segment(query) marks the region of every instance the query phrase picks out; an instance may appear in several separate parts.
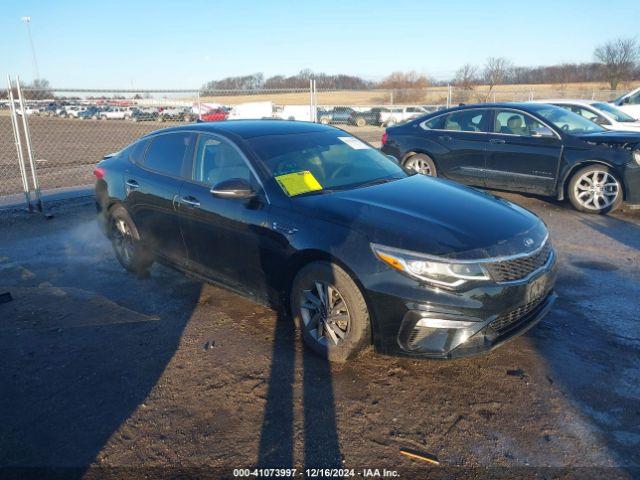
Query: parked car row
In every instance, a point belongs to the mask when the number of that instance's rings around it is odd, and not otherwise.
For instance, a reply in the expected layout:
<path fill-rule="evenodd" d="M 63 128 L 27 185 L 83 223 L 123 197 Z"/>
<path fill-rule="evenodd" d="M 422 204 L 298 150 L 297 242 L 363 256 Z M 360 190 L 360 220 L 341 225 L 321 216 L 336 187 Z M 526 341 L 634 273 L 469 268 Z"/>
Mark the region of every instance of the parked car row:
<path fill-rule="evenodd" d="M 249 102 L 231 106 L 215 105 L 208 108 L 201 108 L 202 112 L 198 115 L 198 106 L 153 107 L 85 104 L 59 104 L 54 102 L 44 105 L 31 105 L 26 110 L 27 115 L 35 115 L 76 119 L 112 120 L 192 122 L 198 120 L 205 122 L 244 119 L 257 119 L 276 118 L 285 120 L 308 121 L 317 121 L 323 124 L 363 126 L 393 126 L 433 111 L 433 107 L 417 105 L 413 106 L 382 107 L 318 106 L 315 118 L 309 105 L 276 105 L 268 100 L 262 102 Z"/>
<path fill-rule="evenodd" d="M 362 110 L 346 106 L 340 107 L 319 107 L 317 111 L 317 121 L 323 124 L 335 124 L 333 125 L 345 124 L 354 125 L 359 127 L 363 127 L 367 125 L 380 126 L 392 126 L 428 113 L 431 111 L 428 107 L 422 106 L 377 107 Z"/>
<path fill-rule="evenodd" d="M 179 121 L 192 122 L 198 117 L 191 107 L 154 107 L 132 106 L 104 105 L 80 104 L 60 104 L 53 102 L 44 105 L 29 105 L 25 110 L 26 115 L 35 115 L 51 117 L 58 117 L 72 119 L 115 120 L 150 121 Z"/>

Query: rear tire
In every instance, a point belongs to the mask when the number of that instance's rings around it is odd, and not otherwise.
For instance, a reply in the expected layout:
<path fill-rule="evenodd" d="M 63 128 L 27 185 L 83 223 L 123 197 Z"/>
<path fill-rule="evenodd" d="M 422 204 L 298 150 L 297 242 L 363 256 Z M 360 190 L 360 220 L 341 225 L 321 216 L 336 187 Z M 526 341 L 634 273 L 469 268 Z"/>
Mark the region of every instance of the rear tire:
<path fill-rule="evenodd" d="M 109 234 L 116 257 L 121 265 L 127 270 L 141 277 L 147 276 L 150 268 L 153 263 L 153 258 L 152 256 L 141 240 L 139 233 L 135 224 L 124 207 L 120 206 L 116 206 L 109 214 Z"/>
<path fill-rule="evenodd" d="M 435 163 L 428 155 L 424 154 L 416 154 L 407 158 L 403 163 L 404 168 L 411 171 L 428 176 L 437 177 L 437 171 Z"/>
<path fill-rule="evenodd" d="M 599 164 L 594 164 L 580 169 L 574 173 L 569 182 L 567 189 L 568 196 L 570 201 L 576 210 L 587 213 L 602 214 L 606 214 L 619 208 L 623 201 L 623 189 L 622 182 L 615 171 L 609 167 Z"/>
<path fill-rule="evenodd" d="M 367 122 L 365 118 L 361 117 L 360 117 L 356 119 L 356 126 L 361 127 L 363 127 L 367 125 Z"/>
<path fill-rule="evenodd" d="M 290 292 L 289 301 L 294 323 L 301 332 L 306 345 L 316 353 L 332 362 L 344 363 L 371 343 L 371 330 L 369 314 L 365 300 L 360 289 L 348 274 L 341 267 L 329 262 L 319 261 L 310 263 L 301 269 L 294 278 Z"/>

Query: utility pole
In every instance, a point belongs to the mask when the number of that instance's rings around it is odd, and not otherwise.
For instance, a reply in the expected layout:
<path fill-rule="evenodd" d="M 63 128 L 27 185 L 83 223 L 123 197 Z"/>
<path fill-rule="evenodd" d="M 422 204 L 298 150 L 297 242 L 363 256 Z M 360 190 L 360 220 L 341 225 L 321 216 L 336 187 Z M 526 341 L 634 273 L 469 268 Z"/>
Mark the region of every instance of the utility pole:
<path fill-rule="evenodd" d="M 34 80 L 38 79 L 40 78 L 39 73 L 35 50 L 30 27 L 31 17 L 25 16 L 20 19 L 25 23 L 27 29 L 28 37 L 32 55 L 33 68 Z"/>

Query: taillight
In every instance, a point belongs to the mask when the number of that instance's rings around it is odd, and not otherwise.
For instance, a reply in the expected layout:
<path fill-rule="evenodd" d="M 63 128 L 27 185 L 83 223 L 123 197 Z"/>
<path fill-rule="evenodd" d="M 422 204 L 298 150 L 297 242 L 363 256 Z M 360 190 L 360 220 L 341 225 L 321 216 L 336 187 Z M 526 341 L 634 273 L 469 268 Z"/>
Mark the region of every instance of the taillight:
<path fill-rule="evenodd" d="M 385 131 L 382 135 L 381 142 L 382 146 L 384 146 L 385 145 L 387 141 L 388 135 Z"/>
<path fill-rule="evenodd" d="M 105 171 L 103 168 L 97 167 L 93 169 L 93 175 L 99 180 L 103 179 L 105 175 Z"/>

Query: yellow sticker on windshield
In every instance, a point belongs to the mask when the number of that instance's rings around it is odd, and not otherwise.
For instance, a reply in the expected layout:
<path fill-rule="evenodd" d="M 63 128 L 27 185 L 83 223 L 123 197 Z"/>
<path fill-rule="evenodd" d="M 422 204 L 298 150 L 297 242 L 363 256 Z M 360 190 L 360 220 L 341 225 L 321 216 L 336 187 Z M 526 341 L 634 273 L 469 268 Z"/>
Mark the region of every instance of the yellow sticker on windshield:
<path fill-rule="evenodd" d="M 323 188 L 310 171 L 302 171 L 293 173 L 276 176 L 275 178 L 285 193 L 290 197 L 314 191 L 321 190 Z"/>

